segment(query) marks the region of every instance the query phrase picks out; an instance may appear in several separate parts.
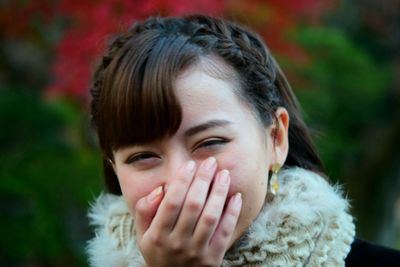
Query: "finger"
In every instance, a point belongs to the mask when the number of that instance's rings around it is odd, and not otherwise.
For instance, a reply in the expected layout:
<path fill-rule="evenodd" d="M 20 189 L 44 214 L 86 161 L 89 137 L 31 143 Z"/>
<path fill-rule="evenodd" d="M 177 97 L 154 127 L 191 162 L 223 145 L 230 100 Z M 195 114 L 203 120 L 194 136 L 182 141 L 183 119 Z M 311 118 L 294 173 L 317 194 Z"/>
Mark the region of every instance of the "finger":
<path fill-rule="evenodd" d="M 151 226 L 150 227 L 155 229 L 155 231 L 160 232 L 171 232 L 176 222 L 180 212 L 187 193 L 193 178 L 195 166 L 195 162 L 191 160 L 179 170 L 176 178 L 172 180 L 165 195 Z"/>
<path fill-rule="evenodd" d="M 208 243 L 215 231 L 220 220 L 226 200 L 229 188 L 230 182 L 230 178 L 229 171 L 223 170 L 219 172 L 214 183 L 210 194 L 196 226 L 193 237 L 198 247 L 200 247 Z"/>
<path fill-rule="evenodd" d="M 213 157 L 211 157 L 204 161 L 203 161 L 198 170 L 188 192 L 180 215 L 174 229 L 174 233 L 179 237 L 187 236 L 191 236 L 195 228 L 196 224 L 205 205 L 211 182 L 213 179 L 217 165 L 217 160 Z"/>
<path fill-rule="evenodd" d="M 223 255 L 228 248 L 230 242 L 233 236 L 234 231 L 239 217 L 242 206 L 242 197 L 240 193 L 236 193 L 230 200 L 227 206 L 219 223 L 215 232 L 210 241 L 210 250 L 215 258 L 219 256 L 219 255 Z"/>
<path fill-rule="evenodd" d="M 163 194 L 164 194 L 162 186 L 159 186 L 148 195 L 138 200 L 135 207 L 135 227 L 137 236 L 141 238 L 146 230 L 148 229 L 153 219 L 157 212 L 157 210 L 162 199 Z"/>

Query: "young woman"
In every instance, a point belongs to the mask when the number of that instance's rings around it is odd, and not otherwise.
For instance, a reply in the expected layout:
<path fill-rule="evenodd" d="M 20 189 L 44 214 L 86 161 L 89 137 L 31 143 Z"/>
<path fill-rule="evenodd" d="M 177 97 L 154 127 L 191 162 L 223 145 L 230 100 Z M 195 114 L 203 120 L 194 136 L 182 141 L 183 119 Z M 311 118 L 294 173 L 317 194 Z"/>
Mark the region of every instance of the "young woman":
<path fill-rule="evenodd" d="M 322 165 L 300 113 L 297 101 L 283 73 L 258 35 L 242 26 L 220 19 L 198 15 L 178 18 L 151 18 L 135 25 L 127 32 L 118 36 L 109 47 L 95 73 L 92 91 L 92 117 L 104 158 L 105 178 L 109 193 L 101 195 L 89 213 L 92 222 L 96 227 L 96 237 L 89 242 L 88 252 L 92 266 L 342 266 L 355 266 L 363 260 L 373 263 L 373 257 L 379 256 L 379 263 L 399 259 L 399 255 L 392 251 L 375 247 L 361 241 L 354 241 L 355 229 L 347 200 L 343 198 L 339 188 L 330 186 L 325 178 Z M 359 256 L 369 250 L 374 252 Z"/>

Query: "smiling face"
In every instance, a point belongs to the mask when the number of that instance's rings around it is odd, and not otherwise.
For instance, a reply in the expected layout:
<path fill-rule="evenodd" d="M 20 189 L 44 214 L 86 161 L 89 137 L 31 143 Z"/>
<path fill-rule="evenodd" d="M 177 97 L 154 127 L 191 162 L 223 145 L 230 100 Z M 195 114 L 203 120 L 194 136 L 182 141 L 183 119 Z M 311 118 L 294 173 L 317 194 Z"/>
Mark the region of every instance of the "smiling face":
<path fill-rule="evenodd" d="M 235 91 L 236 83 L 224 79 L 220 79 L 210 76 L 199 67 L 192 67 L 183 72 L 175 82 L 175 92 L 182 109 L 182 120 L 177 132 L 170 137 L 147 144 L 124 147 L 114 151 L 114 169 L 117 175 L 124 198 L 134 216 L 136 202 L 161 185 L 165 186 L 176 176 L 177 170 L 189 160 L 194 160 L 197 167 L 204 160 L 211 156 L 217 158 L 218 170 L 227 169 L 231 176 L 231 183 L 228 195 L 230 196 L 238 192 L 242 193 L 243 205 L 237 226 L 234 233 L 233 241 L 238 239 L 250 225 L 258 214 L 263 205 L 267 191 L 268 174 L 271 165 L 279 161 L 285 161 L 277 155 L 272 137 L 272 127 L 264 128 L 257 119 L 247 104 L 240 100 Z"/>

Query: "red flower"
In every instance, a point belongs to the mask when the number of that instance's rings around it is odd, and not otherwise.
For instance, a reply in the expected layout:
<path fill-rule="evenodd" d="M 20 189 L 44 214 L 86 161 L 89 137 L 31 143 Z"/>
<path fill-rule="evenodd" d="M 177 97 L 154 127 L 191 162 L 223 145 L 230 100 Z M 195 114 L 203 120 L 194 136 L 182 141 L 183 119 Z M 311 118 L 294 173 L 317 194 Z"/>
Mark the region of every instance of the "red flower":
<path fill-rule="evenodd" d="M 294 29 L 300 19 L 316 24 L 320 15 L 332 6 L 333 0 L 275 0 L 265 1 L 261 0 L 241 1 L 227 0 L 223 1 L 207 0 L 198 1 L 176 0 L 154 0 L 150 1 L 142 0 L 115 0 L 99 1 L 61 0 L 58 9 L 60 14 L 70 19 L 71 24 L 58 46 L 53 71 L 54 79 L 48 89 L 50 93 L 58 93 L 87 98 L 92 66 L 98 56 L 103 49 L 109 35 L 130 25 L 133 21 L 145 18 L 152 15 L 178 15 L 190 13 L 200 13 L 214 15 L 221 15 L 225 14 L 238 20 L 242 19 L 245 24 L 249 24 L 264 37 L 273 52 L 285 55 L 294 60 L 304 61 L 307 57 L 303 51 L 294 44 L 287 40 L 287 33 Z"/>

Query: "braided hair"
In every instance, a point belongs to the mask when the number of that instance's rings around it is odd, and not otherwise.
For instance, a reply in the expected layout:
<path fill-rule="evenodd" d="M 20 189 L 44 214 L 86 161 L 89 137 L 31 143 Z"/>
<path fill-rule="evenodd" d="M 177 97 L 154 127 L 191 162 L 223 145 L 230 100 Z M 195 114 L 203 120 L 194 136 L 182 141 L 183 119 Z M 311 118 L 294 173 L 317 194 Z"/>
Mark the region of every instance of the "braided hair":
<path fill-rule="evenodd" d="M 223 19 L 200 15 L 192 15 L 181 17 L 153 17 L 135 24 L 127 31 L 116 36 L 107 49 L 101 61 L 95 70 L 91 92 L 92 98 L 91 107 L 92 123 L 97 132 L 104 159 L 103 161 L 107 188 L 110 193 L 121 194 L 121 190 L 116 176 L 109 161 L 113 159 L 113 151 L 124 146 L 150 142 L 175 133 L 181 122 L 182 114 L 180 105 L 174 93 L 174 82 L 179 73 L 206 58 L 223 62 L 238 80 L 239 88 L 236 93 L 249 105 L 262 125 L 266 127 L 273 123 L 275 111 L 279 107 L 285 107 L 289 114 L 289 150 L 285 166 L 297 166 L 323 174 L 323 166 L 310 136 L 309 131 L 303 120 L 297 100 L 285 76 L 262 40 L 256 33 L 241 25 Z"/>

